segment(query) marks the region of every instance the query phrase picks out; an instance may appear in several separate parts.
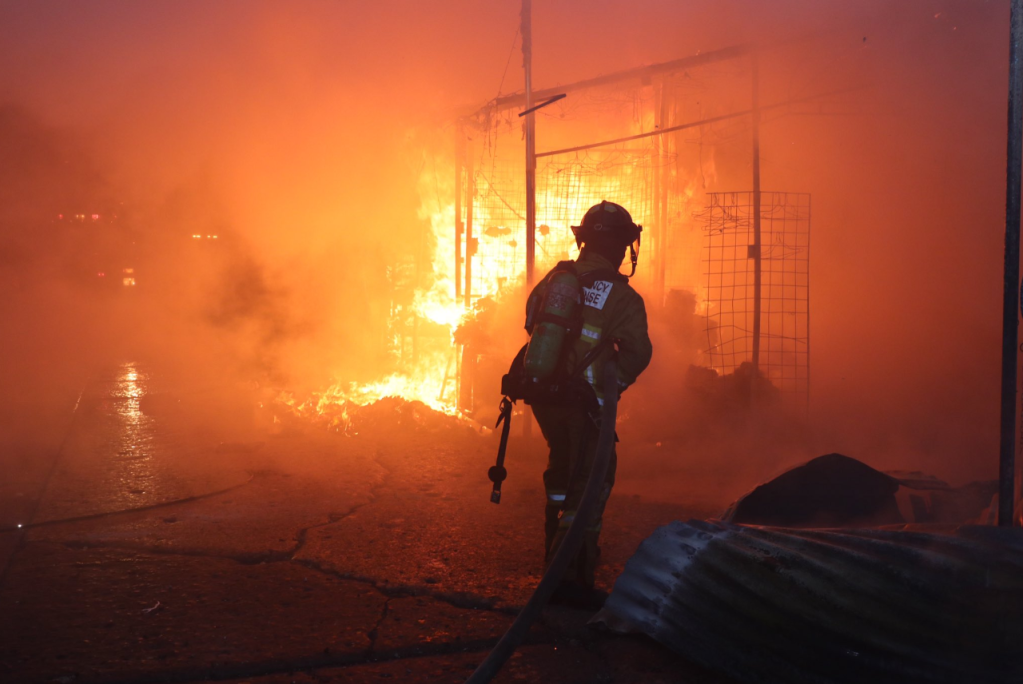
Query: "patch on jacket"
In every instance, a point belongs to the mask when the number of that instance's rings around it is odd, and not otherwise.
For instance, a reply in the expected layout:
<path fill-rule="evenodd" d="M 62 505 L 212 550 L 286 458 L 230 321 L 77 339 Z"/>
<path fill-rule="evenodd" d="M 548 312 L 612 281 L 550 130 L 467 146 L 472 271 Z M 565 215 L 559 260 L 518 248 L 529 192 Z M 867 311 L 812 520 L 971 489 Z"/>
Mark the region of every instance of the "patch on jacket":
<path fill-rule="evenodd" d="M 594 282 L 592 287 L 584 287 L 584 305 L 602 310 L 614 283 L 607 281 L 599 280 Z"/>

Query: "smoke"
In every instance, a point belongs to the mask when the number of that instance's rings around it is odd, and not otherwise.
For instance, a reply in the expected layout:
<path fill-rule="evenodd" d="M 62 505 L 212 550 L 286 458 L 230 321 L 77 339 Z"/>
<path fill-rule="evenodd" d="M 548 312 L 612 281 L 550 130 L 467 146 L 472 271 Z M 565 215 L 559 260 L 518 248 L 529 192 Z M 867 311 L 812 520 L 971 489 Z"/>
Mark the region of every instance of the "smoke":
<path fill-rule="evenodd" d="M 13 66 L 0 76 L 2 183 L 4 317 L 5 381 L 39 392 L 87 375 L 89 365 L 126 354 L 157 359 L 194 373 L 296 388 L 316 388 L 335 379 L 370 381 L 389 371 L 386 332 L 395 255 L 414 249 L 430 222 L 423 214 L 421 169 L 454 150 L 445 128 L 457 115 L 520 85 L 516 3 L 235 2 L 4 3 L 0 8 L 0 61 Z M 765 104 L 822 91 L 849 90 L 836 106 L 765 116 L 761 159 L 765 189 L 810 192 L 813 198 L 810 434 L 785 442 L 773 465 L 839 450 L 882 467 L 920 468 L 951 479 L 993 477 L 996 453 L 1007 8 L 1000 2 L 686 2 L 537 2 L 534 11 L 534 81 L 544 87 L 748 41 L 772 42 L 817 31 L 817 37 L 765 55 L 761 68 Z M 705 147 L 697 180 L 703 190 L 750 188 L 748 129 L 738 124 L 731 135 Z M 747 107 L 749 91 L 735 72 L 712 72 L 703 106 L 725 111 Z M 650 371 L 624 402 L 668 404 L 679 395 L 675 375 Z M 118 280 L 124 267 L 136 269 L 134 292 L 97 290 L 96 265 L 106 259 Z M 631 439 L 655 442 L 689 406 L 679 405 Z M 727 452 L 755 464 L 759 450 L 755 439 Z M 658 354 L 669 345 L 662 321 L 654 321 Z M 88 227 L 110 236 L 103 255 Z M 90 215 L 80 226 L 56 216 Z"/>

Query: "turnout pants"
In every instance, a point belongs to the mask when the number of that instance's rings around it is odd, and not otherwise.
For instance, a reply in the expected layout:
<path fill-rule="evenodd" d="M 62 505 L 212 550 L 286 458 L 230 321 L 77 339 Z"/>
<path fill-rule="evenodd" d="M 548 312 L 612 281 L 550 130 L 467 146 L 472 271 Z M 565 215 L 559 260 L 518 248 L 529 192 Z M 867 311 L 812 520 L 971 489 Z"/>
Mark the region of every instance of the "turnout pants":
<path fill-rule="evenodd" d="M 598 429 L 585 410 L 577 406 L 551 405 L 533 405 L 533 412 L 550 449 L 548 465 L 543 477 L 546 493 L 545 520 L 545 560 L 549 562 L 560 544 L 576 514 L 592 469 L 598 440 Z M 579 554 L 569 565 L 564 581 L 575 582 L 590 588 L 594 586 L 595 569 L 599 553 L 598 543 L 604 510 L 614 482 L 616 467 L 616 452 L 612 451 L 608 471 L 593 520 L 584 532 L 584 542 Z"/>

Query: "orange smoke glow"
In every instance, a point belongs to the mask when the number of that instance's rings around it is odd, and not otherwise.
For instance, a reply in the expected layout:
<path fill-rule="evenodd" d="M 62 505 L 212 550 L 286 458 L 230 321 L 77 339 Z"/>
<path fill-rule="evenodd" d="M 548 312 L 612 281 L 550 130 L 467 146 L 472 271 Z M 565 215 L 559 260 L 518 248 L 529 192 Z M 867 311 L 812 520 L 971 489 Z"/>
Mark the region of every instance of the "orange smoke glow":
<path fill-rule="evenodd" d="M 486 108 L 523 88 L 517 2 L 286 3 L 54 2 L 6 4 L 0 11 L 0 62 L 20 66 L 0 73 L 0 141 L 5 154 L 2 252 L 4 383 L 15 395 L 71 381 L 108 358 L 168 359 L 202 378 L 257 387 L 264 405 L 279 395 L 280 419 L 290 411 L 347 429 L 357 408 L 393 396 L 492 425 L 501 370 L 524 340 L 525 227 L 522 107 Z M 759 61 L 761 104 L 802 101 L 762 112 L 761 143 L 762 190 L 813 195 L 812 368 L 806 442 L 785 454 L 791 461 L 838 450 L 879 465 L 931 471 L 951 479 L 989 477 L 997 449 L 1007 45 L 1006 3 L 929 0 L 914 2 L 672 2 L 534 2 L 534 85 L 552 89 L 626 70 L 744 45 L 765 45 Z M 703 211 L 709 194 L 751 190 L 751 118 L 721 118 L 752 106 L 749 55 L 595 90 L 579 89 L 536 112 L 538 153 L 562 150 L 691 122 L 713 121 L 640 142 L 540 157 L 537 169 L 537 275 L 578 253 L 569 229 L 596 200 L 618 201 L 645 227 L 635 285 L 646 301 L 655 350 L 652 365 L 623 403 L 623 437 L 670 445 L 680 417 L 698 415 L 707 398 L 685 403 L 689 365 L 709 366 L 707 318 L 719 313 L 705 277 Z M 478 353 L 466 354 L 455 333 L 477 322 L 491 302 L 495 311 Z M 737 471 L 760 463 L 753 448 L 734 457 Z M 465 363 L 479 365 L 469 394 Z M 839 91 L 846 96 L 811 101 L 812 94 Z M 714 462 L 716 450 L 684 452 Z"/>

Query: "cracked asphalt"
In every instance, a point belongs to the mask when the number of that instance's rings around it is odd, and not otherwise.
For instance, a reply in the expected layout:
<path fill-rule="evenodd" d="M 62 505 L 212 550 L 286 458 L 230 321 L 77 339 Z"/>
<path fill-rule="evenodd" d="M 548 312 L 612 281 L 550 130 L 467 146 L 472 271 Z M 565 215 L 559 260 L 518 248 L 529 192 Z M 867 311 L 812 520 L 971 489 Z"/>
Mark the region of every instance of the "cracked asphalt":
<path fill-rule="evenodd" d="M 4 426 L 0 484 L 0 682 L 260 682 L 462 682 L 475 668 L 525 603 L 542 574 L 543 448 L 537 441 L 513 438 L 502 504 L 490 504 L 487 472 L 497 440 L 443 420 L 404 430 L 376 429 L 350 438 L 293 420 L 274 423 L 251 390 L 175 382 L 143 366 L 125 363 L 97 373 L 59 407 L 10 419 Z M 586 613 L 551 606 L 496 681 L 719 683 L 727 681 L 680 659 L 646 638 L 605 635 L 588 628 Z M 598 583 L 608 589 L 639 542 L 659 525 L 674 519 L 715 515 L 724 506 L 694 485 L 690 504 L 646 499 L 630 486 L 629 444 L 621 447 L 619 485 L 607 508 Z"/>

